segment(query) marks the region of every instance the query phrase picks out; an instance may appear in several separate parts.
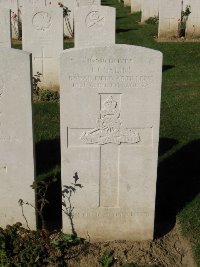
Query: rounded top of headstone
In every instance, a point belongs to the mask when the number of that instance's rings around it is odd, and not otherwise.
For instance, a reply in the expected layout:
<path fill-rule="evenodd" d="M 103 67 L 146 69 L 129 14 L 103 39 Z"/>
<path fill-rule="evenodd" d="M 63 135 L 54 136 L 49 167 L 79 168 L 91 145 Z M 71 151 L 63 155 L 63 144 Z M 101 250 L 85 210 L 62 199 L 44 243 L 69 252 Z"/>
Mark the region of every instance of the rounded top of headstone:
<path fill-rule="evenodd" d="M 68 55 L 71 53 L 78 53 L 78 51 L 85 51 L 85 53 L 94 53 L 94 55 L 98 52 L 99 54 L 103 54 L 107 51 L 109 51 L 112 53 L 119 53 L 123 51 L 125 54 L 125 52 L 130 54 L 129 55 L 131 58 L 133 55 L 132 53 L 134 53 L 134 55 L 140 55 L 141 57 L 145 57 L 146 54 L 157 56 L 162 58 L 163 57 L 163 53 L 160 51 L 153 49 L 139 46 L 123 44 L 113 44 L 115 45 L 97 46 L 92 46 L 80 48 L 72 48 L 64 50 L 60 55 L 61 57 L 65 55 L 67 56 Z"/>

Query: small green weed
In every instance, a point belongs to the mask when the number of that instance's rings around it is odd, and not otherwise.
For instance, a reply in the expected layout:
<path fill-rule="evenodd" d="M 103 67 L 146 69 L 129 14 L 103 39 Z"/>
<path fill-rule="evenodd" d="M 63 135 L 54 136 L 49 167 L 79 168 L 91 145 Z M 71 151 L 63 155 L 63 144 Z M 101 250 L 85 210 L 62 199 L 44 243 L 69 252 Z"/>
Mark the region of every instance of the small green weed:
<path fill-rule="evenodd" d="M 49 101 L 52 102 L 59 102 L 59 97 L 60 99 L 59 92 L 55 91 L 54 91 L 43 89 L 39 89 L 38 96 L 37 100 L 43 102 Z"/>
<path fill-rule="evenodd" d="M 57 231 L 51 234 L 47 230 L 35 231 L 31 231 L 26 229 L 22 227 L 21 223 L 17 223 L 11 226 L 9 224 L 4 230 L 0 227 L 0 267 L 15 266 L 55 266 L 67 266 L 66 259 L 66 254 L 69 254 L 69 250 L 74 246 L 80 243 L 81 241 L 80 239 L 72 235 L 65 234 L 62 232 Z"/>
<path fill-rule="evenodd" d="M 109 250 L 105 250 L 102 256 L 99 260 L 99 264 L 100 263 L 102 267 L 110 267 L 114 264 L 115 260 L 113 256 L 113 252 L 107 251 Z"/>
<path fill-rule="evenodd" d="M 181 19 L 179 23 L 179 37 L 185 37 L 186 28 L 186 24 L 189 16 L 191 12 L 191 10 L 189 9 L 191 9 L 190 5 L 187 5 L 185 9 L 185 11 L 184 9 L 181 13 Z"/>
<path fill-rule="evenodd" d="M 159 17 L 157 16 L 153 16 L 155 17 L 150 17 L 144 22 L 147 24 L 154 24 L 152 25 L 157 24 L 159 23 Z"/>
<path fill-rule="evenodd" d="M 41 81 L 41 76 L 43 75 L 39 72 L 36 72 L 38 73 L 34 75 L 32 79 L 33 89 L 33 100 L 36 102 L 59 102 L 59 97 L 60 99 L 59 92 L 55 91 L 53 91 L 45 89 L 41 89 L 39 85 Z"/>

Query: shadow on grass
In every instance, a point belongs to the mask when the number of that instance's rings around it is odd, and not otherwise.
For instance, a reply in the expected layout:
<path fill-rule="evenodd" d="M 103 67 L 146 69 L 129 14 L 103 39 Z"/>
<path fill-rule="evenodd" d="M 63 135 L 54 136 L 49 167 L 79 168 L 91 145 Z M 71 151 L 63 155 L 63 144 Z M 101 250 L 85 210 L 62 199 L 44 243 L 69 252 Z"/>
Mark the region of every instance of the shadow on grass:
<path fill-rule="evenodd" d="M 171 69 L 175 67 L 174 65 L 163 65 L 162 68 L 162 72 L 164 72 Z"/>
<path fill-rule="evenodd" d="M 57 139 L 49 140 L 43 140 L 37 143 L 36 143 L 35 147 L 36 161 L 36 174 L 37 176 L 49 171 L 57 165 L 60 165 L 61 160 L 60 149 L 60 140 L 58 137 Z"/>
<path fill-rule="evenodd" d="M 54 183 L 49 186 L 46 199 L 48 200 L 49 204 L 45 206 L 44 213 L 44 217 L 46 225 L 46 228 L 50 231 L 61 229 L 62 229 L 62 204 L 61 179 L 61 175 L 60 173 L 57 177 L 57 182 Z M 39 226 L 40 228 L 40 223 Z"/>
<path fill-rule="evenodd" d="M 126 19 L 128 18 L 125 16 L 119 16 L 115 18 L 117 19 L 115 20 Z"/>
<path fill-rule="evenodd" d="M 137 29 L 116 29 L 116 33 L 122 33 L 132 31 L 139 30 Z"/>
<path fill-rule="evenodd" d="M 178 144 L 178 141 L 174 139 L 168 138 L 161 138 L 159 141 L 159 154 L 158 152 L 159 157 L 163 155 L 173 147 Z"/>
<path fill-rule="evenodd" d="M 160 163 L 158 167 L 157 193 L 156 200 L 155 226 L 154 237 L 157 238 L 164 235 L 171 230 L 174 225 L 176 221 L 176 216 L 181 209 L 197 195 L 200 191 L 200 181 L 199 177 L 200 169 L 199 157 L 200 145 L 200 140 L 195 140 L 183 147 L 178 151 L 168 158 Z M 174 139 L 174 143 L 176 142 Z"/>
<path fill-rule="evenodd" d="M 43 140 L 37 143 L 35 147 L 36 161 L 36 172 L 37 176 L 40 175 L 48 176 L 50 180 L 53 176 L 53 170 L 56 166 L 60 166 L 61 161 L 60 148 L 60 139 L 47 140 Z M 56 174 L 57 181 L 51 184 L 48 189 L 46 199 L 48 200 L 49 204 L 45 206 L 44 211 L 44 216 L 46 224 L 46 228 L 49 230 L 60 229 L 62 228 L 62 207 L 61 184 L 61 176 L 60 171 Z M 38 218 L 38 227 L 41 228 L 41 223 Z"/>
<path fill-rule="evenodd" d="M 102 2 L 101 5 L 111 7 L 110 4 L 105 3 L 107 2 Z"/>

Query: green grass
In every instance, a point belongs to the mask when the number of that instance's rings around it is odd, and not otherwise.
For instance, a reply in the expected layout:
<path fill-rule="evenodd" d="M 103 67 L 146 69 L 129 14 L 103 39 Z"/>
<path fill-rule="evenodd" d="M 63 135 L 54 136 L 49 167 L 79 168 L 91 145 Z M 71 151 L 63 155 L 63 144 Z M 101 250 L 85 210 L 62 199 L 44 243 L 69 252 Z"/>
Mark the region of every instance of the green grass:
<path fill-rule="evenodd" d="M 172 43 L 160 43 L 154 40 L 157 35 L 157 25 L 142 25 L 138 24 L 141 14 L 131 15 L 129 6 L 125 8 L 116 0 L 104 0 L 102 4 L 117 7 L 116 42 L 119 44 L 126 44 L 143 46 L 161 51 L 164 57 L 163 66 L 162 100 L 161 107 L 160 142 L 156 208 L 155 236 L 159 236 L 164 234 L 172 228 L 177 219 L 181 222 L 182 232 L 191 242 L 196 260 L 200 267 L 200 191 L 200 181 L 199 177 L 200 171 L 200 85 L 200 43 L 186 43 L 182 42 Z M 34 105 L 34 123 L 36 146 L 37 174 L 42 175 L 51 173 L 53 169 L 60 165 L 59 134 L 59 105 L 55 103 L 39 103 Z M 73 47 L 73 43 L 66 43 L 65 49 Z M 16 48 L 20 48 L 19 44 Z"/>

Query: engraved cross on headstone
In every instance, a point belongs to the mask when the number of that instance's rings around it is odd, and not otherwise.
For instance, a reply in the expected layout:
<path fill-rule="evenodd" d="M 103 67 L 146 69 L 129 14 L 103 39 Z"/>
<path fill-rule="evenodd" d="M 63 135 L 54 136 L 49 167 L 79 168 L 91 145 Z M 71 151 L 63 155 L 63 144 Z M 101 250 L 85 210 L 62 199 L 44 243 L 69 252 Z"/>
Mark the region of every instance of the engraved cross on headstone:
<path fill-rule="evenodd" d="M 69 137 L 69 131 L 74 131 L 79 130 L 80 135 L 75 137 L 80 139 L 84 150 L 85 145 L 98 148 L 99 150 L 99 188 L 99 207 L 119 207 L 119 180 L 120 172 L 119 168 L 120 164 L 120 150 L 123 145 L 131 144 L 132 145 L 139 144 L 144 141 L 141 138 L 140 134 L 137 129 L 131 128 L 125 128 L 120 118 L 120 112 L 121 94 L 100 94 L 100 115 L 97 121 L 97 127 L 93 129 L 68 129 L 68 138 Z M 152 139 L 152 128 L 147 128 L 147 138 L 150 144 Z M 70 142 L 71 138 L 69 138 L 67 146 L 73 146 Z M 75 146 L 77 148 L 77 143 L 81 144 L 77 139 Z M 141 134 L 146 129 L 140 129 Z"/>
<path fill-rule="evenodd" d="M 43 79 L 45 75 L 45 61 L 50 60 L 51 60 L 54 58 L 45 56 L 45 50 L 43 46 L 42 48 L 42 56 L 40 57 L 34 57 L 34 60 L 38 60 L 41 61 L 42 65 L 41 72 Z M 37 69 L 36 71 L 38 71 Z"/>

